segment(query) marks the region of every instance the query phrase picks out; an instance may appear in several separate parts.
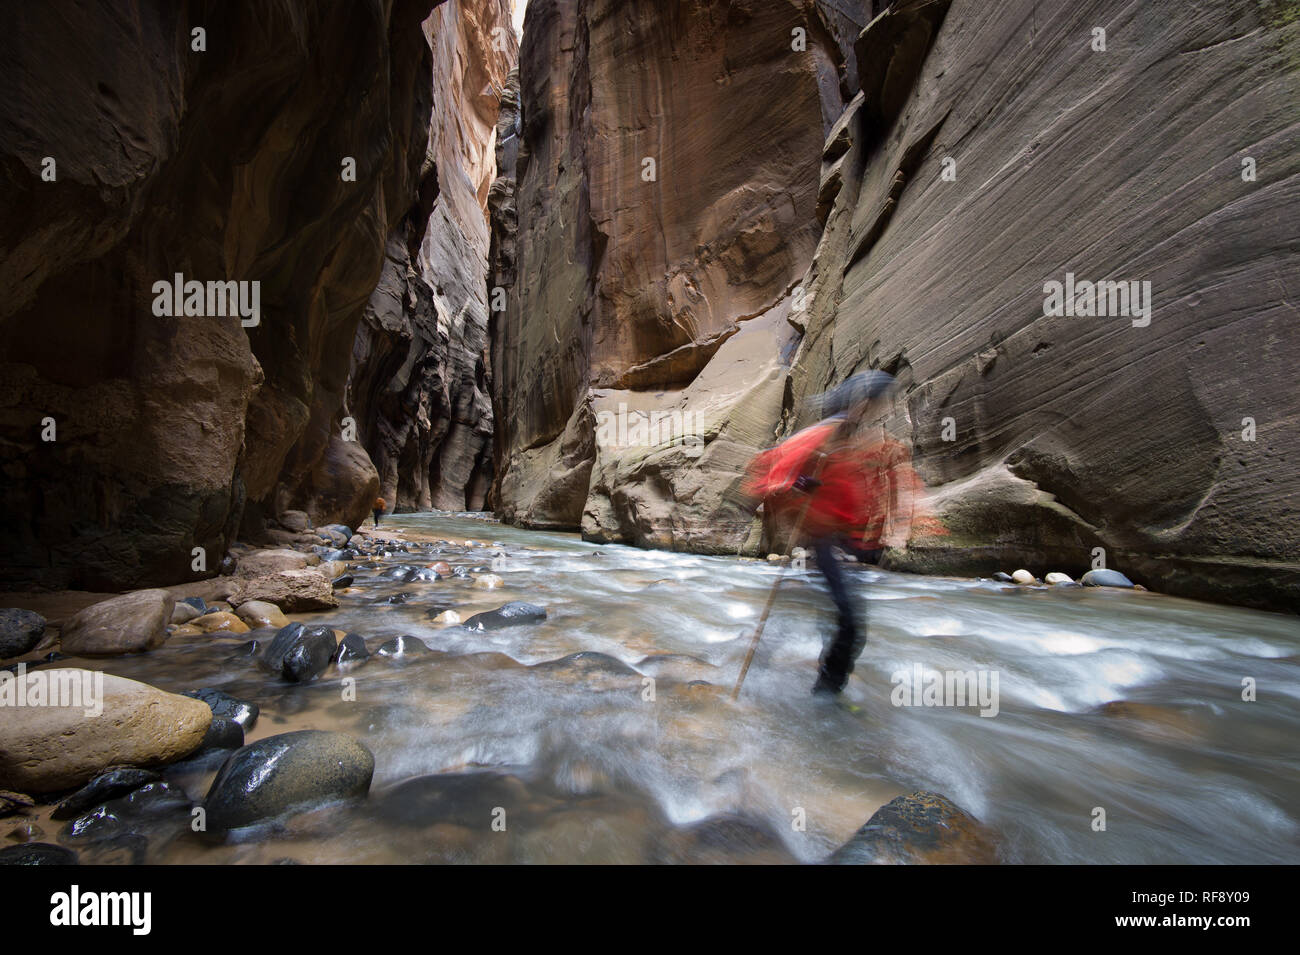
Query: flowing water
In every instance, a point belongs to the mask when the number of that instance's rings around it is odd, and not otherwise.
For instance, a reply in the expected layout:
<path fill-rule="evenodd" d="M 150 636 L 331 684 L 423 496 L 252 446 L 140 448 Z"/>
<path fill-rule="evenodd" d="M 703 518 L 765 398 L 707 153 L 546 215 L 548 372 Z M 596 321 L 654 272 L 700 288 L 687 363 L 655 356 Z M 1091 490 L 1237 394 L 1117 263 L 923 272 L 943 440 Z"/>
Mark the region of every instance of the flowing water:
<path fill-rule="evenodd" d="M 391 519 L 419 551 L 393 554 L 359 570 L 338 611 L 297 617 L 361 634 L 372 649 L 396 635 L 416 635 L 434 652 L 401 664 L 377 657 L 343 675 L 332 668 L 310 686 L 286 686 L 236 654 L 237 640 L 175 638 L 157 652 L 113 661 L 106 670 L 172 690 L 214 685 L 263 707 L 250 739 L 301 728 L 336 729 L 360 738 L 376 756 L 375 782 L 365 803 L 310 812 L 251 840 L 210 847 L 187 832 L 153 833 L 143 857 L 152 862 L 628 862 L 712 859 L 819 861 L 845 841 L 889 798 L 921 788 L 941 792 L 997 832 L 1003 861 L 1065 863 L 1300 862 L 1300 619 L 1137 592 L 1004 586 L 993 582 L 893 574 L 854 565 L 849 571 L 869 622 L 869 640 L 844 697 L 858 710 L 810 696 L 822 636 L 835 626 L 832 607 L 816 569 L 788 574 L 738 703 L 728 699 L 756 619 L 779 568 L 763 562 L 587 544 L 574 535 L 521 531 L 472 515 L 420 514 Z M 896 677 L 916 668 L 997 674 L 997 715 L 981 716 L 979 706 L 896 706 Z M 451 607 L 464 616 L 520 599 L 546 607 L 546 621 L 483 634 L 439 626 L 430 618 Z M 500 575 L 505 586 L 484 591 L 465 578 L 398 584 L 380 573 L 398 563 L 427 568 L 436 559 Z M 172 772 L 193 798 L 202 798 L 214 766 Z M 1242 701 L 1247 677 L 1257 686 L 1257 701 Z"/>

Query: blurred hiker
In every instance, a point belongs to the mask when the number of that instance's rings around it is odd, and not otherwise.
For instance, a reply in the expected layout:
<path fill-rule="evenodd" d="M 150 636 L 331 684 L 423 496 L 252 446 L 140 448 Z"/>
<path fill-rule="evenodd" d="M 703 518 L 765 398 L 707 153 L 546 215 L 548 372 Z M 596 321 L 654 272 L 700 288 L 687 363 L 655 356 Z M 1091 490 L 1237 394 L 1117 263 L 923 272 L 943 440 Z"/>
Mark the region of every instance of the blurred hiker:
<path fill-rule="evenodd" d="M 894 386 L 893 377 L 879 370 L 857 374 L 816 400 L 823 419 L 754 458 L 744 492 L 767 503 L 767 513 L 779 522 L 790 522 L 792 547 L 801 532 L 811 538 L 818 568 L 825 579 L 838 613 L 838 629 L 823 650 L 813 693 L 837 694 L 843 690 L 866 641 L 865 620 L 860 621 L 845 575 L 835 553 L 836 546 L 866 562 L 876 563 L 884 548 L 903 546 L 908 538 L 921 484 L 911 466 L 911 456 L 906 446 L 886 436 L 882 427 L 875 436 L 861 434 L 863 423 L 883 408 L 883 400 Z"/>
<path fill-rule="evenodd" d="M 377 497 L 373 503 L 374 523 L 376 529 L 379 525 L 379 518 L 386 508 L 386 501 L 381 497 Z"/>

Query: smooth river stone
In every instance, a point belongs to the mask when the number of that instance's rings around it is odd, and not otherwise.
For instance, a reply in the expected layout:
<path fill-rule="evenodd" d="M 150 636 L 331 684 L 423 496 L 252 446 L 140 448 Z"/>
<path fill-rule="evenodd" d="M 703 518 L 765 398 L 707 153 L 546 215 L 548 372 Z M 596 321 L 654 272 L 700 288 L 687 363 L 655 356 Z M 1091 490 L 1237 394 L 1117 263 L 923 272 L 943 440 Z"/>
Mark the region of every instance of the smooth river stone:
<path fill-rule="evenodd" d="M 233 753 L 218 772 L 204 801 L 209 833 L 227 832 L 326 803 L 367 795 L 374 772 L 374 757 L 364 745 L 343 733 L 305 730 L 265 738 L 245 746 Z"/>
<path fill-rule="evenodd" d="M 152 766 L 168 764 L 193 752 L 202 741 L 213 717 L 206 703 L 120 677 L 78 669 L 43 669 L 34 674 L 56 685 L 75 680 L 93 689 L 95 677 L 102 676 L 103 712 L 90 719 L 84 706 L 36 706 L 6 707 L 0 723 L 0 787 L 33 793 L 55 792 L 80 786 L 113 765 Z"/>
<path fill-rule="evenodd" d="M 494 610 L 473 615 L 464 622 L 463 627 L 468 630 L 487 631 L 525 624 L 540 622 L 546 619 L 547 613 L 543 607 L 520 601 L 512 601 Z"/>

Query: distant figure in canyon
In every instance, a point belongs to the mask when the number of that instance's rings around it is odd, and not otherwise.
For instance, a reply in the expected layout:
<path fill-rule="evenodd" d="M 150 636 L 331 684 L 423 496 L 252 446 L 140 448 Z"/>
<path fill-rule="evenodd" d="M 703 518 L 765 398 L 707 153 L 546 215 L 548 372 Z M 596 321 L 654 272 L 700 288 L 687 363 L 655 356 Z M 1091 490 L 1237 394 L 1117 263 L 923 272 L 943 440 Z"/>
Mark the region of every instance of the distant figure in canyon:
<path fill-rule="evenodd" d="M 374 523 L 376 529 L 379 525 L 379 518 L 386 508 L 386 501 L 381 497 L 377 497 L 373 503 Z"/>
<path fill-rule="evenodd" d="M 813 694 L 838 694 L 843 690 L 866 641 L 865 619 L 860 626 L 854 601 L 834 550 L 836 546 L 865 563 L 876 563 L 885 548 L 904 545 L 909 536 L 922 485 L 911 465 L 911 453 L 904 444 L 887 436 L 882 426 L 877 434 L 863 434 L 865 423 L 881 416 L 883 401 L 894 386 L 894 378 L 881 370 L 857 374 L 815 400 L 823 419 L 754 458 L 743 488 L 749 498 L 766 502 L 768 513 L 791 529 L 791 546 L 802 532 L 811 538 L 818 568 L 825 578 L 838 612 L 838 630 L 824 646 Z"/>

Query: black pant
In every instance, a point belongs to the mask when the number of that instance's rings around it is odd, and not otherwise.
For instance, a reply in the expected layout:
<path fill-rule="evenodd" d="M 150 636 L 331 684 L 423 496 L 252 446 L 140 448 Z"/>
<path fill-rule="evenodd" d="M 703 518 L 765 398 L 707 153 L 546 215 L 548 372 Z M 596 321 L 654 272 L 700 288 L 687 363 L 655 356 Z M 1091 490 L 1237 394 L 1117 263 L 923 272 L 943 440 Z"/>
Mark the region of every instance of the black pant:
<path fill-rule="evenodd" d="M 819 569 L 825 578 L 838 612 L 838 628 L 834 637 L 826 646 L 821 655 L 818 680 L 815 689 L 824 689 L 837 693 L 843 689 L 865 645 L 866 637 L 865 630 L 859 631 L 852 598 L 845 580 L 844 571 L 831 550 L 837 541 L 823 537 L 813 545 Z M 881 550 L 861 551 L 849 546 L 861 559 L 873 562 L 878 559 Z"/>
<path fill-rule="evenodd" d="M 379 518 L 382 512 L 383 511 L 379 509 L 374 509 L 374 523 L 377 528 L 379 525 Z"/>

